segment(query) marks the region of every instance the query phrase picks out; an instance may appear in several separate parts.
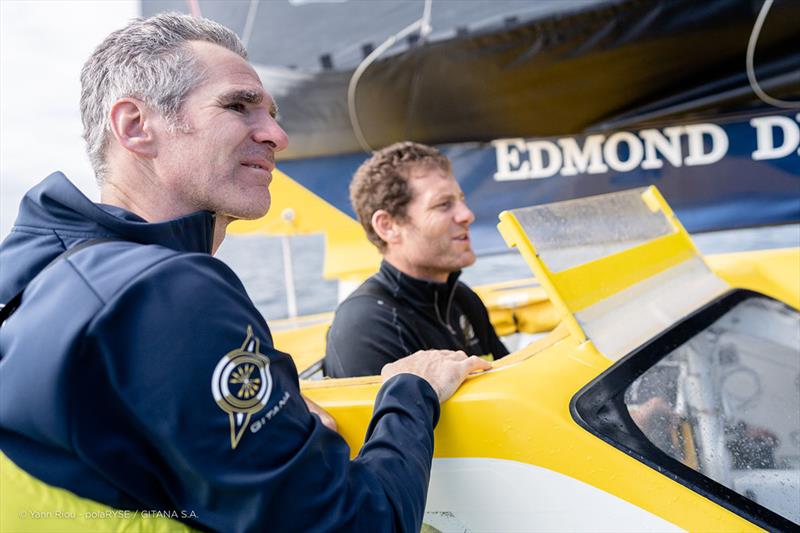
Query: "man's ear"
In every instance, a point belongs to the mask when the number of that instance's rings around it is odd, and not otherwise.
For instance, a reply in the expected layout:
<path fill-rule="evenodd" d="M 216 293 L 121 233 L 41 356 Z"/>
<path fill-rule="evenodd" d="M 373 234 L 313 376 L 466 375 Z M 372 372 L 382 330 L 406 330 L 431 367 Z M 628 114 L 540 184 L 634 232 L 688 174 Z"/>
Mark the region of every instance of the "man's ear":
<path fill-rule="evenodd" d="M 121 147 L 137 155 L 149 158 L 154 158 L 157 152 L 151 121 L 156 117 L 140 100 L 133 98 L 122 98 L 113 105 L 110 112 L 110 126 L 116 140 Z"/>
<path fill-rule="evenodd" d="M 371 223 L 373 228 L 380 238 L 388 244 L 396 244 L 401 238 L 397 222 L 393 218 L 387 211 L 380 209 L 372 215 Z"/>

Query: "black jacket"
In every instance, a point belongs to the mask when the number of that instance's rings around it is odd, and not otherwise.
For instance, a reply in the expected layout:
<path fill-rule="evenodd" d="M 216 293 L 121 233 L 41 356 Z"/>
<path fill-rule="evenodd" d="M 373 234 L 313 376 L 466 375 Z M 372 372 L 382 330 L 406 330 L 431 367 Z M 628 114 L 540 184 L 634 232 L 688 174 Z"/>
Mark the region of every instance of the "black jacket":
<path fill-rule="evenodd" d="M 347 377 L 379 374 L 383 366 L 420 350 L 435 349 L 462 350 L 469 355 L 490 355 L 495 359 L 505 356 L 508 351 L 496 334 L 489 320 L 488 312 L 479 297 L 464 284 L 457 281 L 461 271 L 451 274 L 445 284 L 417 279 L 404 274 L 384 260 L 379 272 L 367 280 L 339 305 L 328 334 L 324 370 L 328 377 Z"/>

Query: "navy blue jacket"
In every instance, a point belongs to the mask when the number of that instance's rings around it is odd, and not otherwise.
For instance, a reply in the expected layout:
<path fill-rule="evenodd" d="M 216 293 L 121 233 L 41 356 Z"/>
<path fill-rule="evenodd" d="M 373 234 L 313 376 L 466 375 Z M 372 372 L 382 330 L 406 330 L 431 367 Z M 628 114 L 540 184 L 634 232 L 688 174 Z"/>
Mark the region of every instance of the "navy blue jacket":
<path fill-rule="evenodd" d="M 20 308 L 0 327 L 0 448 L 15 464 L 42 481 L 116 508 L 194 512 L 196 519 L 187 520 L 192 526 L 219 531 L 420 531 L 433 451 L 433 428 L 440 414 L 436 395 L 427 382 L 409 374 L 394 377 L 380 389 L 362 452 L 351 462 L 347 443 L 310 414 L 300 394 L 297 371 L 290 357 L 274 348 L 270 331 L 232 270 L 209 254 L 215 217 L 205 211 L 153 225 L 122 209 L 90 203 L 61 173 L 54 173 L 29 192 L 22 201 L 17 223 L 0 248 L 0 300 L 5 302 L 29 281 Z M 42 267 L 68 247 L 98 236 L 119 240 L 90 246 L 57 263 L 35 278 Z"/>
<path fill-rule="evenodd" d="M 446 282 L 441 283 L 414 278 L 403 273 L 384 260 L 378 273 L 368 279 L 339 305 L 327 337 L 324 371 L 327 376 L 342 377 L 377 375 L 385 365 L 420 350 L 440 349 L 461 350 L 468 355 L 490 356 L 495 360 L 508 355 L 508 350 L 498 337 L 490 321 L 487 310 L 479 296 L 463 283 L 459 282 L 460 271 L 451 273 Z"/>

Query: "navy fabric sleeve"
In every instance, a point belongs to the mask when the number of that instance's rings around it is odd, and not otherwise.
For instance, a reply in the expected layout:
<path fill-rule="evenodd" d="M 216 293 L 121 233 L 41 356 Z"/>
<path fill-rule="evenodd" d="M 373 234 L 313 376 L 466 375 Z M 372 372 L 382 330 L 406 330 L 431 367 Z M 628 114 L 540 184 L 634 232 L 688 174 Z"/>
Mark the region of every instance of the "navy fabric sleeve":
<path fill-rule="evenodd" d="M 324 364 L 325 374 L 335 378 L 375 375 L 379 375 L 383 366 L 406 356 L 420 349 L 408 335 L 407 328 L 400 324 L 397 310 L 386 302 L 380 303 L 378 299 L 369 295 L 347 298 L 336 310 L 333 322 L 327 336 L 326 353 Z"/>
<path fill-rule="evenodd" d="M 121 291 L 90 324 L 70 384 L 70 434 L 76 454 L 144 509 L 176 510 L 182 519 L 196 526 L 219 531 L 418 531 L 422 520 L 433 449 L 433 425 L 438 417 L 438 401 L 429 384 L 416 376 L 400 375 L 386 383 L 379 393 L 365 446 L 356 460 L 350 462 L 347 442 L 309 413 L 300 393 L 296 369 L 290 357 L 273 348 L 270 331 L 232 272 L 219 261 L 204 255 L 183 255 L 160 263 Z"/>
<path fill-rule="evenodd" d="M 366 434 L 365 443 L 355 461 L 368 465 L 375 465 L 375 473 L 382 481 L 391 502 L 397 502 L 395 509 L 398 520 L 396 530 L 401 531 L 419 531 L 422 521 L 416 522 L 414 517 L 422 517 L 424 513 L 425 501 L 413 497 L 403 485 L 396 483 L 393 473 L 376 465 L 375 461 L 386 455 L 405 457 L 401 467 L 409 478 L 415 480 L 424 480 L 424 490 L 427 494 L 434 442 L 433 429 L 439 421 L 439 403 L 435 392 L 428 382 L 410 374 L 400 374 L 387 381 L 380 390 L 376 399 L 375 410 Z M 421 449 L 430 449 L 431 453 L 427 454 L 401 449 L 405 444 L 396 439 L 396 435 L 413 435 L 420 440 Z M 427 402 L 435 406 L 431 426 L 421 425 L 415 413 L 419 410 L 424 410 Z M 410 406 L 409 401 L 414 401 L 418 405 Z"/>

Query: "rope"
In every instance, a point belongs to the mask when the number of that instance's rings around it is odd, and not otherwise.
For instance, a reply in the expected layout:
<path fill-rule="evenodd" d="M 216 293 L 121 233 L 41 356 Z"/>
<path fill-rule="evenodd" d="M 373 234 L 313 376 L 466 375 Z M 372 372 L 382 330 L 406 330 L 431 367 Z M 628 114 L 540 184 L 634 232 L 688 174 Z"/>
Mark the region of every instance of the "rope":
<path fill-rule="evenodd" d="M 747 75 L 750 86 L 756 95 L 764 102 L 770 105 L 777 107 L 793 109 L 800 108 L 800 102 L 787 101 L 774 98 L 765 93 L 760 86 L 757 80 L 754 68 L 754 57 L 756 45 L 765 19 L 773 3 L 773 0 L 766 0 L 762 6 L 750 36 L 747 49 L 746 62 Z"/>
<path fill-rule="evenodd" d="M 355 135 L 360 145 L 365 152 L 374 151 L 366 139 L 361 128 L 356 109 L 356 90 L 361 77 L 366 70 L 376 59 L 393 46 L 396 42 L 417 31 L 423 39 L 431 32 L 430 20 L 431 14 L 432 0 L 425 0 L 423 15 L 420 19 L 414 22 L 390 37 L 368 55 L 358 66 L 351 77 L 348 89 L 348 111 L 351 124 Z"/>

